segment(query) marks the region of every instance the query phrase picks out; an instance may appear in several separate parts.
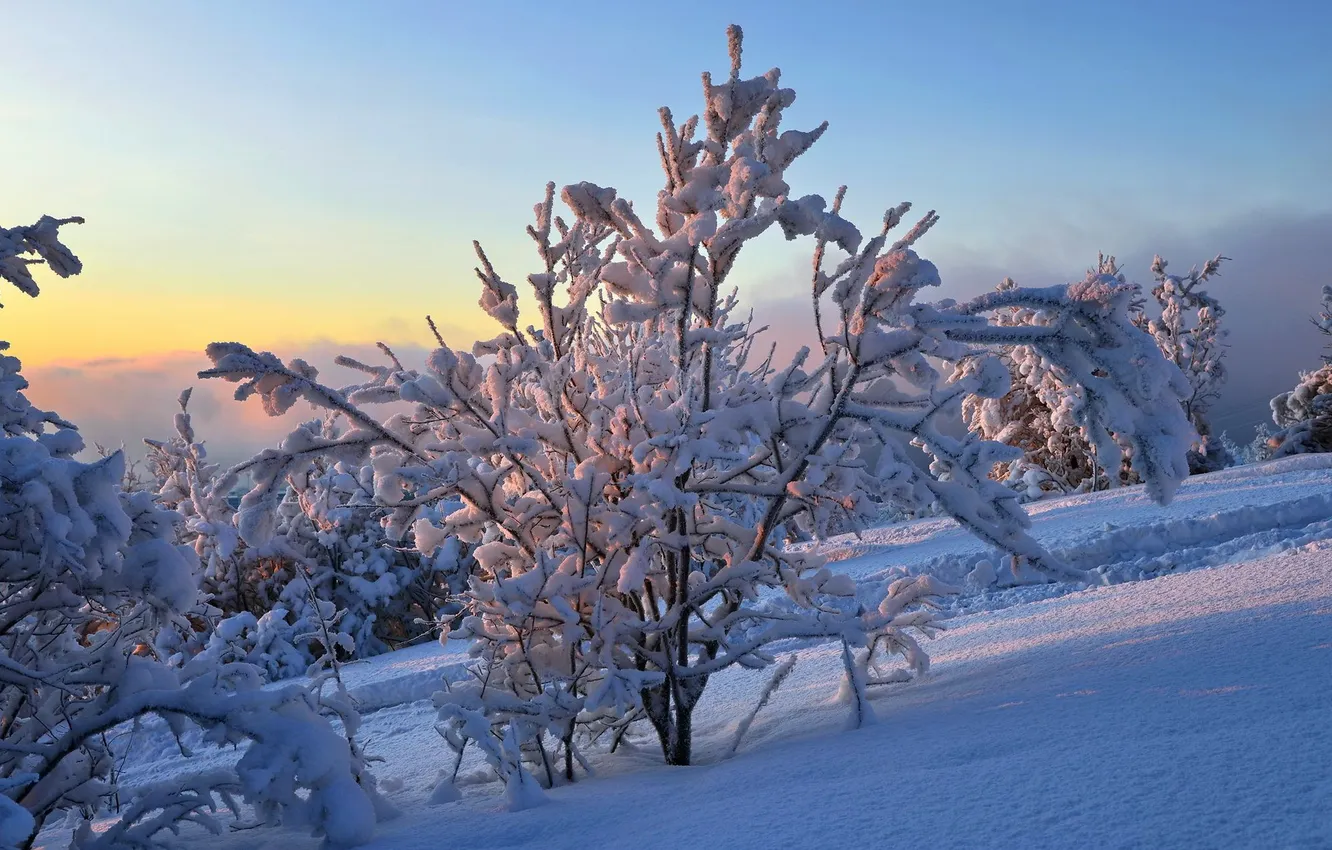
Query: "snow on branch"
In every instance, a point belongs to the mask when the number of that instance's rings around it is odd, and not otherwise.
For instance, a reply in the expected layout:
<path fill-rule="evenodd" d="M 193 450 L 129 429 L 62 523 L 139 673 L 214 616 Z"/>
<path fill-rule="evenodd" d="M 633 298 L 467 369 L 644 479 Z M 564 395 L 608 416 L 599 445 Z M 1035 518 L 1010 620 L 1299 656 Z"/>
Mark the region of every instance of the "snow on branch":
<path fill-rule="evenodd" d="M 176 670 L 155 656 L 154 645 L 162 631 L 190 625 L 183 619 L 199 597 L 199 564 L 195 552 L 173 540 L 180 514 L 159 507 L 150 492 L 125 492 L 125 456 L 118 451 L 90 464 L 74 459 L 83 446 L 72 424 L 29 405 L 17 358 L 0 356 L 0 670 L 0 831 L 6 844 L 28 850 L 52 816 L 61 811 L 96 813 L 118 794 L 115 752 L 105 733 L 152 713 L 162 718 L 179 740 L 189 725 L 202 728 L 209 744 L 249 744 L 233 770 L 203 772 L 191 780 L 142 788 L 104 834 L 78 828 L 73 847 L 159 848 L 159 835 L 189 821 L 215 828 L 212 811 L 242 798 L 267 822 L 306 825 L 338 845 L 368 840 L 376 821 L 370 795 L 356 782 L 362 768 L 346 739 L 334 731 L 306 690 L 262 691 L 259 673 L 252 665 L 198 660 Z M 0 229 L 0 273 L 28 294 L 38 294 L 27 272 L 34 253 L 61 277 L 77 273 L 80 263 L 58 239 L 58 225 L 81 220 L 44 218 L 31 228 Z M 182 397 L 182 417 L 176 421 L 183 440 L 194 440 Z M 199 451 L 182 452 L 177 458 L 186 465 L 202 460 Z M 193 507 L 207 506 L 207 500 L 191 497 Z"/>
<path fill-rule="evenodd" d="M 62 225 L 85 222 L 81 217 L 58 219 L 43 215 L 34 225 L 10 228 L 0 227 L 0 277 L 8 281 L 26 295 L 36 297 L 40 290 L 29 269 L 31 265 L 43 263 L 57 276 L 64 278 L 79 274 L 83 265 L 74 253 L 60 241 L 59 229 Z"/>

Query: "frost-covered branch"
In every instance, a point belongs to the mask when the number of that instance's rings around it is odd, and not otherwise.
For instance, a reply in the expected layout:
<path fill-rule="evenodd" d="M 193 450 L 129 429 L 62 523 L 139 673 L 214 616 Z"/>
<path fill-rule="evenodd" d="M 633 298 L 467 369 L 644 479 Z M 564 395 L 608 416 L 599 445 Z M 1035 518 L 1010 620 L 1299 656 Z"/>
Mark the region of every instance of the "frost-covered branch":
<path fill-rule="evenodd" d="M 52 815 L 63 810 L 97 811 L 118 794 L 115 755 L 104 733 L 152 713 L 162 718 L 178 739 L 190 724 L 202 728 L 210 744 L 249 744 L 233 770 L 213 771 L 170 787 L 146 786 L 101 837 L 84 828 L 75 832 L 74 847 L 157 847 L 157 835 L 184 822 L 211 823 L 207 811 L 217 799 L 244 798 L 268 823 L 304 824 L 345 845 L 368 839 L 375 823 L 369 796 L 356 784 L 356 757 L 300 688 L 267 693 L 254 666 L 194 660 L 177 669 L 158 659 L 153 648 L 160 632 L 181 626 L 198 598 L 199 564 L 195 552 L 173 540 L 183 515 L 156 505 L 152 492 L 124 492 L 125 459 L 120 451 L 88 464 L 74 458 L 84 445 L 70 422 L 32 407 L 22 392 L 27 386 L 16 358 L 0 355 L 0 667 L 0 820 L 6 842 L 27 850 Z M 34 227 L 0 231 L 0 266 L 5 277 L 35 295 L 26 273 L 35 253 L 62 276 L 79 272 L 78 260 L 58 239 L 57 220 L 45 218 Z M 195 445 L 182 397 L 181 444 L 157 446 L 175 499 L 199 522 L 207 522 L 214 505 L 196 486 L 210 478 L 200 446 Z"/>
<path fill-rule="evenodd" d="M 60 241 L 59 227 L 73 223 L 82 224 L 85 220 L 79 217 L 59 219 L 44 215 L 33 225 L 10 228 L 0 228 L 0 277 L 14 285 L 20 292 L 35 298 L 41 290 L 28 267 L 43 263 L 58 277 L 65 278 L 79 274 L 83 265 L 74 253 Z"/>

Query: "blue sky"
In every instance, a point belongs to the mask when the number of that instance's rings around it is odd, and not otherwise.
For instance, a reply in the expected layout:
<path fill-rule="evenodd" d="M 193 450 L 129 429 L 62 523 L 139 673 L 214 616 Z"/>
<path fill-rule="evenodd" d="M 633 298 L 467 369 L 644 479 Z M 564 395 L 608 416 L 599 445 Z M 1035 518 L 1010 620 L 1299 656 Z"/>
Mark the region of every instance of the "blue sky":
<path fill-rule="evenodd" d="M 791 174 L 794 191 L 826 193 L 847 182 L 849 214 L 871 228 L 885 206 L 907 199 L 944 217 L 922 248 L 966 294 L 1006 270 L 1026 277 L 1077 277 L 1100 250 L 1138 257 L 1160 245 L 1192 245 L 1257 213 L 1300 217 L 1327 212 L 1332 181 L 1332 3 L 951 2 L 927 3 L 553 3 L 67 2 L 9 10 L 3 69 L 4 222 L 19 223 L 46 212 L 89 218 L 69 239 L 88 265 L 84 279 L 53 284 L 37 303 L 7 294 L 0 332 L 31 365 L 190 352 L 221 336 L 289 352 L 317 341 L 426 340 L 420 316 L 432 312 L 456 343 L 483 331 L 472 274 L 471 239 L 481 239 L 508 277 L 519 280 L 530 269 L 524 227 L 545 182 L 598 181 L 651 205 L 659 182 L 653 137 L 661 104 L 684 116 L 699 108 L 699 71 L 725 72 L 725 24 L 745 26 L 747 72 L 778 66 L 801 97 L 787 120 L 805 127 L 829 119 L 830 131 Z M 807 248 L 772 240 L 741 277 L 758 300 L 803 292 Z"/>

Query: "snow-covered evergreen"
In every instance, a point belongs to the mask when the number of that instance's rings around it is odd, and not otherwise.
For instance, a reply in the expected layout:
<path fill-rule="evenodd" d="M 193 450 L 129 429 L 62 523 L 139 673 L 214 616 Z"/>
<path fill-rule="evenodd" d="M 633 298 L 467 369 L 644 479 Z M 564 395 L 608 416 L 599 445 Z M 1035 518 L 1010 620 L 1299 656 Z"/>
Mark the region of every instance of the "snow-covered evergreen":
<path fill-rule="evenodd" d="M 791 192 L 785 172 L 825 131 L 779 130 L 795 92 L 780 85 L 780 71 L 742 79 L 740 29 L 732 27 L 730 75 L 722 82 L 703 75 L 704 112 L 681 123 L 664 108 L 656 146 L 666 180 L 650 221 L 613 189 L 579 182 L 557 193 L 572 217 L 557 215 L 555 185 L 549 185 L 528 230 L 539 256 L 525 301 L 477 245 L 482 306 L 501 330 L 466 353 L 439 342 L 423 369 L 338 362 L 364 370 L 369 380 L 342 391 L 320 382 L 313 366 L 229 342 L 208 347 L 214 367 L 200 374 L 238 383 L 237 399 L 259 397 L 267 413 L 282 413 L 301 397 L 339 417 L 344 429 L 336 435 L 301 429 L 243 466 L 255 485 L 242 499 L 236 525 L 248 545 L 263 546 L 277 534 L 281 493 L 325 463 L 369 464 L 387 532 L 428 555 L 452 536 L 474 544 L 477 564 L 460 633 L 472 640 L 476 676 L 436 696 L 445 737 L 457 751 L 475 745 L 503 779 L 514 806 L 537 803 L 541 786 L 573 777 L 589 740 L 617 742 L 629 723 L 646 719 L 656 731 L 667 762 L 691 760 L 692 713 L 712 674 L 733 665 L 760 667 L 775 662 L 767 647 L 790 638 L 840 638 L 864 688 L 908 678 L 928 664 L 915 636 L 935 629 L 929 600 L 946 589 L 924 576 L 895 581 L 874 608 L 853 604 L 855 585 L 812 553 L 784 547 L 785 529 L 861 523 L 877 514 L 876 497 L 919 506 L 935 503 L 982 539 L 1011 553 L 1023 574 L 1076 574 L 1030 538 L 1014 493 L 986 475 L 1014 450 L 972 435 L 956 439 L 938 428 L 968 394 L 999 398 L 1009 389 L 1008 372 L 989 350 L 1025 344 L 1086 391 L 1067 414 L 1084 429 L 1104 465 L 1119 466 L 1123 441 L 1152 498 L 1167 502 L 1183 476 L 1192 432 L 1180 406 L 1188 384 L 1128 317 L 1135 289 L 1107 274 L 1049 289 L 1011 289 L 964 302 L 916 303 L 918 292 L 939 284 L 938 270 L 913 248 L 938 219 L 932 211 L 894 240 L 909 204 L 892 207 L 869 239 L 841 215 L 844 188 L 833 200 Z M 739 256 L 771 228 L 813 241 L 812 307 L 821 347 L 777 364 L 757 327 L 745 318 L 729 280 Z M 1015 308 L 1042 312 L 1042 324 L 1010 325 L 990 317 Z M 416 411 L 375 418 L 369 404 L 408 401 Z M 929 470 L 913 462 L 910 445 L 930 454 Z M 894 653 L 907 663 L 898 671 L 879 666 Z M 438 505 L 453 498 L 463 506 L 441 517 Z"/>

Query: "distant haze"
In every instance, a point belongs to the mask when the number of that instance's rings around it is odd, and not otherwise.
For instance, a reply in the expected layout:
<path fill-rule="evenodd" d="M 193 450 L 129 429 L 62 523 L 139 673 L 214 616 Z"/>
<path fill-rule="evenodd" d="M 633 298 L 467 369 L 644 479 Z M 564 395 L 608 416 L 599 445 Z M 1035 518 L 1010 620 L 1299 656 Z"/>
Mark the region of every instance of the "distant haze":
<path fill-rule="evenodd" d="M 1332 241 L 1332 213 L 1302 216 L 1272 213 L 1255 215 L 1195 237 L 1164 237 L 1158 245 L 1134 245 L 1118 256 L 1129 279 L 1150 284 L 1150 262 L 1154 248 L 1170 261 L 1172 271 L 1182 272 L 1218 253 L 1232 258 L 1210 289 L 1225 306 L 1231 346 L 1225 362 L 1230 375 L 1212 417 L 1214 427 L 1241 443 L 1249 441 L 1255 424 L 1269 419 L 1268 399 L 1294 386 L 1300 371 L 1316 368 L 1326 340 L 1307 320 L 1318 307 L 1321 285 L 1330 281 L 1323 252 Z M 266 418 L 254 401 L 242 405 L 229 398 L 235 386 L 218 381 L 199 381 L 194 374 L 209 365 L 201 352 L 180 352 L 25 369 L 33 402 L 54 409 L 79 424 L 88 441 L 113 446 L 125 443 L 134 457 L 142 454 L 142 436 L 169 437 L 177 393 L 186 386 L 197 386 L 192 403 L 197 430 L 216 459 L 229 464 L 273 443 L 313 412 L 303 403 L 281 419 Z M 754 305 L 757 322 L 770 325 L 769 337 L 778 343 L 779 354 L 787 358 L 801 345 L 815 345 L 809 301 L 803 296 L 748 298 L 746 291 L 793 293 L 804 289 L 807 266 L 793 262 L 788 273 L 769 284 L 741 288 L 743 303 Z M 966 297 L 988 291 L 1007 274 L 1023 285 L 1042 286 L 1079 279 L 1096 257 L 1093 249 L 1083 265 L 1051 270 L 1034 264 L 1003 268 L 939 260 L 944 287 L 926 297 Z M 333 355 L 348 353 L 373 363 L 382 357 L 368 339 L 358 344 L 323 342 L 278 351 L 284 357 L 302 356 L 321 368 L 321 377 L 335 385 L 353 383 L 357 374 L 332 365 Z M 406 364 L 423 363 L 427 336 L 423 320 L 418 328 L 405 327 L 389 341 Z M 920 251 L 930 257 L 928 236 Z"/>
<path fill-rule="evenodd" d="M 1152 256 L 1157 252 L 1170 262 L 1169 271 L 1180 274 L 1218 254 L 1231 258 L 1208 288 L 1225 307 L 1224 325 L 1229 331 L 1229 348 L 1225 362 L 1229 375 L 1211 417 L 1215 431 L 1226 431 L 1237 442 L 1246 444 L 1258 422 L 1270 422 L 1269 398 L 1294 386 L 1301 371 L 1317 368 L 1328 338 L 1319 334 L 1308 319 L 1318 308 L 1322 285 L 1332 282 L 1326 251 L 1332 240 L 1332 212 L 1305 215 L 1260 212 L 1196 236 L 1165 235 L 1157 244 L 1100 247 L 1107 253 L 1115 253 L 1126 276 L 1150 289 Z M 937 259 L 944 283 L 936 297 L 966 298 L 988 291 L 1007 275 L 1022 285 L 1043 286 L 1079 279 L 1096 260 L 1095 247 L 1088 249 L 1084 265 L 1055 269 L 1029 262 L 1006 268 Z M 780 352 L 788 356 L 802 345 L 814 345 L 808 296 L 792 296 L 758 302 L 755 310 L 758 323 L 769 325 Z M 919 249 L 923 256 L 930 257 L 928 236 Z M 795 280 L 808 274 L 803 267 L 790 273 Z"/>

